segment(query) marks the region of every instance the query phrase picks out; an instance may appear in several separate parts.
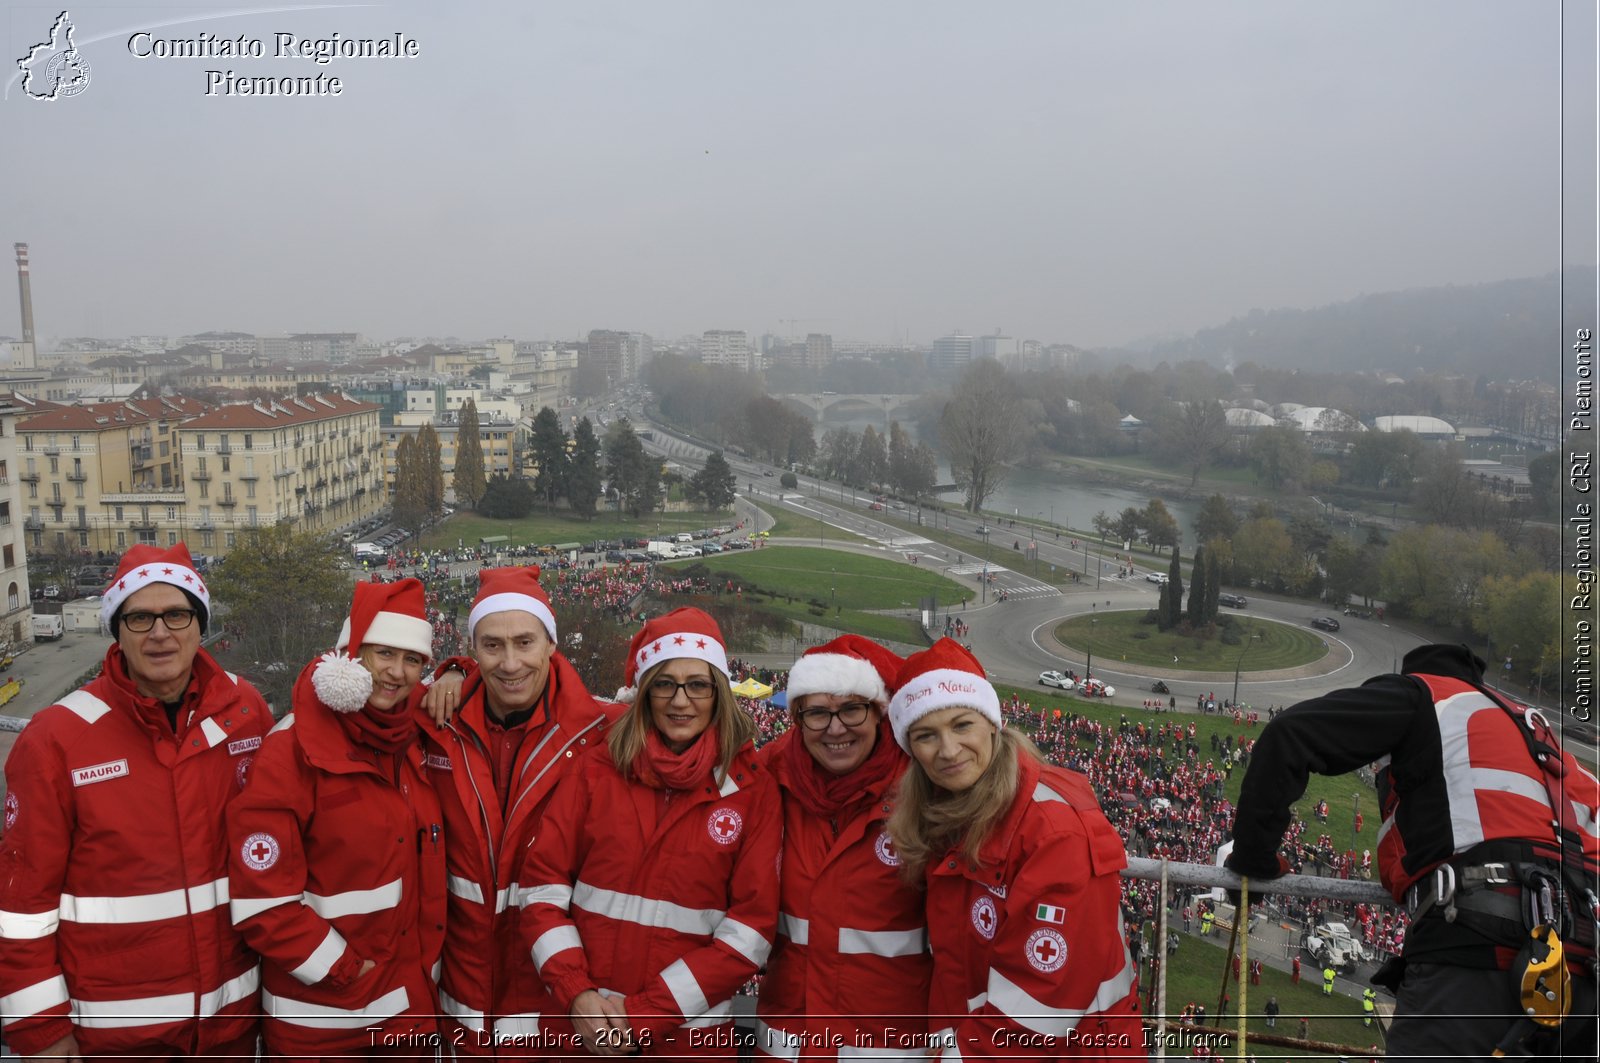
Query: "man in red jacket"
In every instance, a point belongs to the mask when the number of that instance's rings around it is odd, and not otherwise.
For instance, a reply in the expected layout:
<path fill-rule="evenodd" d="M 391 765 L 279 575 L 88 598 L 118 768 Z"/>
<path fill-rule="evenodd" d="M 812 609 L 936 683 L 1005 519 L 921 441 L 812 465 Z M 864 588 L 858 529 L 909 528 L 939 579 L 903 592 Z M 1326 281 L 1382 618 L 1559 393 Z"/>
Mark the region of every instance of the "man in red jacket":
<path fill-rule="evenodd" d="M 127 551 L 103 598 L 101 616 L 114 637 L 100 676 L 34 716 L 8 759 L 3 835 L 0 839 L 0 1014 L 8 1046 L 22 1056 L 249 1057 L 256 1048 L 260 965 L 231 926 L 223 806 L 243 787 L 253 754 L 273 722 L 257 690 L 219 666 L 199 647 L 210 609 L 209 591 L 182 544 L 164 550 L 142 544 Z"/>
<path fill-rule="evenodd" d="M 427 766 L 442 804 L 446 828 L 449 905 L 440 992 L 446 1043 L 460 1053 L 514 1058 L 541 1055 L 536 1009 L 543 988 L 530 954 L 520 946 L 515 926 L 520 904 L 513 878 L 522 853 L 532 844 L 543 811 L 557 783 L 586 750 L 604 742 L 607 728 L 623 707 L 592 698 L 574 668 L 556 648 L 558 627 L 535 565 L 483 570 L 467 628 L 472 657 L 446 661 L 425 705 L 438 715 L 422 719 Z M 459 702 L 460 708 L 446 722 L 434 723 Z"/>

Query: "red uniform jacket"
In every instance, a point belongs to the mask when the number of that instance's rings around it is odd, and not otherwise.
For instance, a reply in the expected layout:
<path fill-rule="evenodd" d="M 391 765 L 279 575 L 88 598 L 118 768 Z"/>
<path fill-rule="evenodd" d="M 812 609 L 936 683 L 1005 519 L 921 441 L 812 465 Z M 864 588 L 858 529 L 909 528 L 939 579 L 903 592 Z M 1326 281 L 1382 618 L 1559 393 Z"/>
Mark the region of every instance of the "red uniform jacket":
<path fill-rule="evenodd" d="M 622 712 L 622 705 L 594 700 L 569 662 L 558 653 L 551 656 L 545 701 L 528 723 L 510 794 L 498 796 L 484 736 L 487 728 L 484 687 L 474 665 L 468 671 L 459 711 L 450 724 L 438 728 L 420 711 L 425 742 L 426 766 L 441 803 L 447 836 L 448 918 L 439 995 L 446 1043 L 459 1052 L 494 1055 L 497 1037 L 510 1055 L 526 1054 L 520 1044 L 536 1031 L 543 990 L 530 956 L 517 935 L 516 875 L 522 855 L 533 842 L 546 805 L 559 782 L 590 748 L 604 743 L 608 725 Z"/>
<path fill-rule="evenodd" d="M 1120 870 L 1127 864 L 1121 841 L 1100 810 L 1089 782 L 1075 771 L 1043 765 L 1026 753 L 1019 754 L 1019 785 L 1013 805 L 980 852 L 980 867 L 972 867 L 954 850 L 928 868 L 927 915 L 935 961 L 930 1025 L 951 1024 L 955 1041 L 942 1058 L 1021 1057 L 1043 1059 L 1089 1056 L 1138 1057 L 1144 1054 L 1135 983 L 1136 970 L 1127 949 L 1120 909 Z"/>
<path fill-rule="evenodd" d="M 560 786 L 546 811 L 543 828 L 521 867 L 522 936 L 546 987 L 541 1026 L 545 1054 L 587 1055 L 570 1042 L 570 1006 L 580 993 L 591 988 L 622 997 L 636 1041 L 647 1053 L 676 1052 L 694 1057 L 733 1055 L 731 998 L 767 959 L 776 923 L 781 822 L 778 803 L 768 791 L 772 783 L 747 746 L 719 787 L 711 777 L 696 791 L 659 791 L 622 778 L 603 744 Z"/>
<path fill-rule="evenodd" d="M 840 1048 L 899 1050 L 909 1058 L 919 1057 L 926 1046 L 928 999 L 933 956 L 928 952 L 923 890 L 907 884 L 899 875 L 900 860 L 883 826 L 892 808 L 890 801 L 906 763 L 834 824 L 812 814 L 791 796 L 786 746 L 801 738 L 792 730 L 761 750 L 783 797 L 784 834 L 778 933 L 762 984 L 758 1009 L 757 1052 L 779 1059 L 839 1059 Z M 885 728 L 878 741 L 892 741 Z"/>
<path fill-rule="evenodd" d="M 3 836 L 0 840 L 0 1007 L 7 1044 L 27 1056 L 73 1033 L 84 1054 L 200 1053 L 251 1034 L 256 1024 L 260 969 L 228 919 L 227 847 L 221 809 L 243 785 L 248 767 L 272 719 L 257 690 L 221 668 L 202 649 L 173 734 L 160 703 L 139 695 L 128 677 L 121 649 L 113 644 L 100 677 L 33 716 L 8 758 Z"/>
<path fill-rule="evenodd" d="M 373 1027 L 393 1035 L 436 1032 L 436 967 L 444 941 L 445 844 L 438 800 L 424 772 L 421 740 L 394 757 L 394 783 L 378 765 L 376 752 L 350 741 L 330 710 L 316 699 L 308 679 L 315 662 L 301 674 L 294 691 L 294 710 L 266 738 L 252 770 L 250 784 L 227 808 L 233 920 L 263 959 L 264 1035 L 271 1052 L 312 1057 L 370 1048 Z M 377 966 L 357 978 L 364 959 Z"/>

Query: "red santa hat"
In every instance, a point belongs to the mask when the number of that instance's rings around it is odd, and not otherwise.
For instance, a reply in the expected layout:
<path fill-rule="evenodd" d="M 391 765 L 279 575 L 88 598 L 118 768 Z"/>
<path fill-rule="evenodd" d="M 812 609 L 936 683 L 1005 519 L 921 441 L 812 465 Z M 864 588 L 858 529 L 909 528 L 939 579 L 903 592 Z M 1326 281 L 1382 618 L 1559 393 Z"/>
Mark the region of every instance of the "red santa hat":
<path fill-rule="evenodd" d="M 468 618 L 467 631 L 469 644 L 477 623 L 490 614 L 508 611 L 521 611 L 529 613 L 540 620 L 553 643 L 557 637 L 557 627 L 550 602 L 539 581 L 541 569 L 536 565 L 527 565 L 479 570 L 479 589 Z"/>
<path fill-rule="evenodd" d="M 345 714 L 360 711 L 370 697 L 372 689 L 372 673 L 354 656 L 364 644 L 376 644 L 419 653 L 426 659 L 432 659 L 433 630 L 427 619 L 424 586 L 418 579 L 409 578 L 390 583 L 356 583 L 351 612 L 344 622 L 333 652 L 322 655 L 313 671 L 312 683 L 318 698 L 331 709 Z"/>
<path fill-rule="evenodd" d="M 909 752 L 906 733 L 916 721 L 933 712 L 956 707 L 970 708 L 980 713 L 998 728 L 1004 726 L 996 690 L 989 682 L 983 666 L 968 650 L 950 638 L 941 638 L 928 649 L 910 656 L 897 675 L 894 693 L 889 705 L 889 716 L 896 742 Z"/>
<path fill-rule="evenodd" d="M 625 686 L 616 693 L 616 701 L 631 702 L 636 697 L 638 676 L 658 664 L 672 659 L 687 658 L 702 660 L 721 673 L 725 678 L 729 675 L 724 638 L 715 620 L 705 612 L 691 607 L 683 607 L 646 622 L 632 639 L 624 678 Z"/>
<path fill-rule="evenodd" d="M 167 583 L 186 592 L 198 601 L 202 613 L 198 618 L 203 630 L 208 620 L 210 609 L 209 593 L 185 545 L 179 543 L 165 549 L 147 544 L 134 545 L 124 553 L 108 587 L 103 593 L 100 615 L 101 623 L 115 634 L 114 619 L 127 599 L 139 590 L 156 583 Z"/>
<path fill-rule="evenodd" d="M 825 644 L 811 648 L 791 668 L 788 679 L 787 693 L 791 707 L 796 698 L 809 694 L 857 695 L 885 705 L 897 674 L 905 660 L 877 643 L 855 634 L 845 634 Z"/>

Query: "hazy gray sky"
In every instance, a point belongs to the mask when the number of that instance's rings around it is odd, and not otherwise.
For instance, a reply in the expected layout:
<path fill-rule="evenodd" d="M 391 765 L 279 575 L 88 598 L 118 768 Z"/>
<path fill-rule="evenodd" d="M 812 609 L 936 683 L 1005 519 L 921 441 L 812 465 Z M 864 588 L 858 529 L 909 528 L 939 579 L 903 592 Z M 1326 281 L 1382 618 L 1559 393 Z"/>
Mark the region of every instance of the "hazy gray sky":
<path fill-rule="evenodd" d="M 1593 116 L 1593 4 L 1568 2 L 1569 70 L 1561 83 L 1562 5 L 1554 0 L 1051 2 L 540 2 L 283 7 L 213 18 L 228 5 L 109 3 L 70 9 L 92 80 L 80 95 L 47 103 L 26 99 L 12 76 L 3 103 L 0 240 L 31 243 L 37 328 L 45 336 L 342 330 L 371 335 L 575 337 L 592 328 L 643 329 L 664 340 L 707 329 L 830 331 L 836 338 L 925 341 L 954 328 L 1094 346 L 1213 325 L 1255 307 L 1312 306 L 1395 288 L 1483 282 L 1556 270 L 1563 222 L 1589 243 L 1568 260 L 1593 261 L 1593 188 L 1561 211 L 1561 106 Z M 418 59 L 273 59 L 274 33 L 372 38 L 401 32 L 419 41 Z M 249 77 L 334 75 L 345 85 L 339 98 L 208 98 L 206 69 Z M 264 41 L 266 59 L 134 58 L 127 38 L 142 29 L 159 38 L 244 35 Z M 7 4 L 4 27 L 7 68 L 46 35 L 60 7 Z M 6 282 L 0 334 L 19 330 L 13 283 Z M 1566 150 L 1593 163 L 1592 118 L 1583 144 L 1566 137 Z"/>

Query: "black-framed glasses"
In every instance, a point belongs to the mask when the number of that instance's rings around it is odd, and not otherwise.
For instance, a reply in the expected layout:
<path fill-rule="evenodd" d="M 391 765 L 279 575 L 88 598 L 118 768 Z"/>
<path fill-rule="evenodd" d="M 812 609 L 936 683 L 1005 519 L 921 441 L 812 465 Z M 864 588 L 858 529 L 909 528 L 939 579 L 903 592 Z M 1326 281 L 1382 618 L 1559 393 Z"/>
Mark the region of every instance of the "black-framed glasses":
<path fill-rule="evenodd" d="M 121 619 L 121 624 L 131 631 L 138 633 L 148 632 L 153 628 L 155 621 L 159 618 L 170 632 L 188 628 L 198 613 L 193 609 L 171 609 L 160 613 L 142 611 L 125 613 Z"/>
<path fill-rule="evenodd" d="M 809 731 L 816 732 L 826 731 L 834 718 L 838 718 L 841 723 L 847 727 L 858 726 L 865 721 L 872 707 L 868 702 L 849 702 L 833 710 L 818 708 L 807 709 L 798 712 L 797 717 L 804 728 Z"/>
<path fill-rule="evenodd" d="M 694 678 L 682 683 L 666 678 L 657 678 L 648 685 L 648 691 L 651 696 L 661 701 L 672 700 L 680 689 L 692 700 L 700 701 L 713 697 L 716 691 L 716 684 L 708 678 Z"/>

